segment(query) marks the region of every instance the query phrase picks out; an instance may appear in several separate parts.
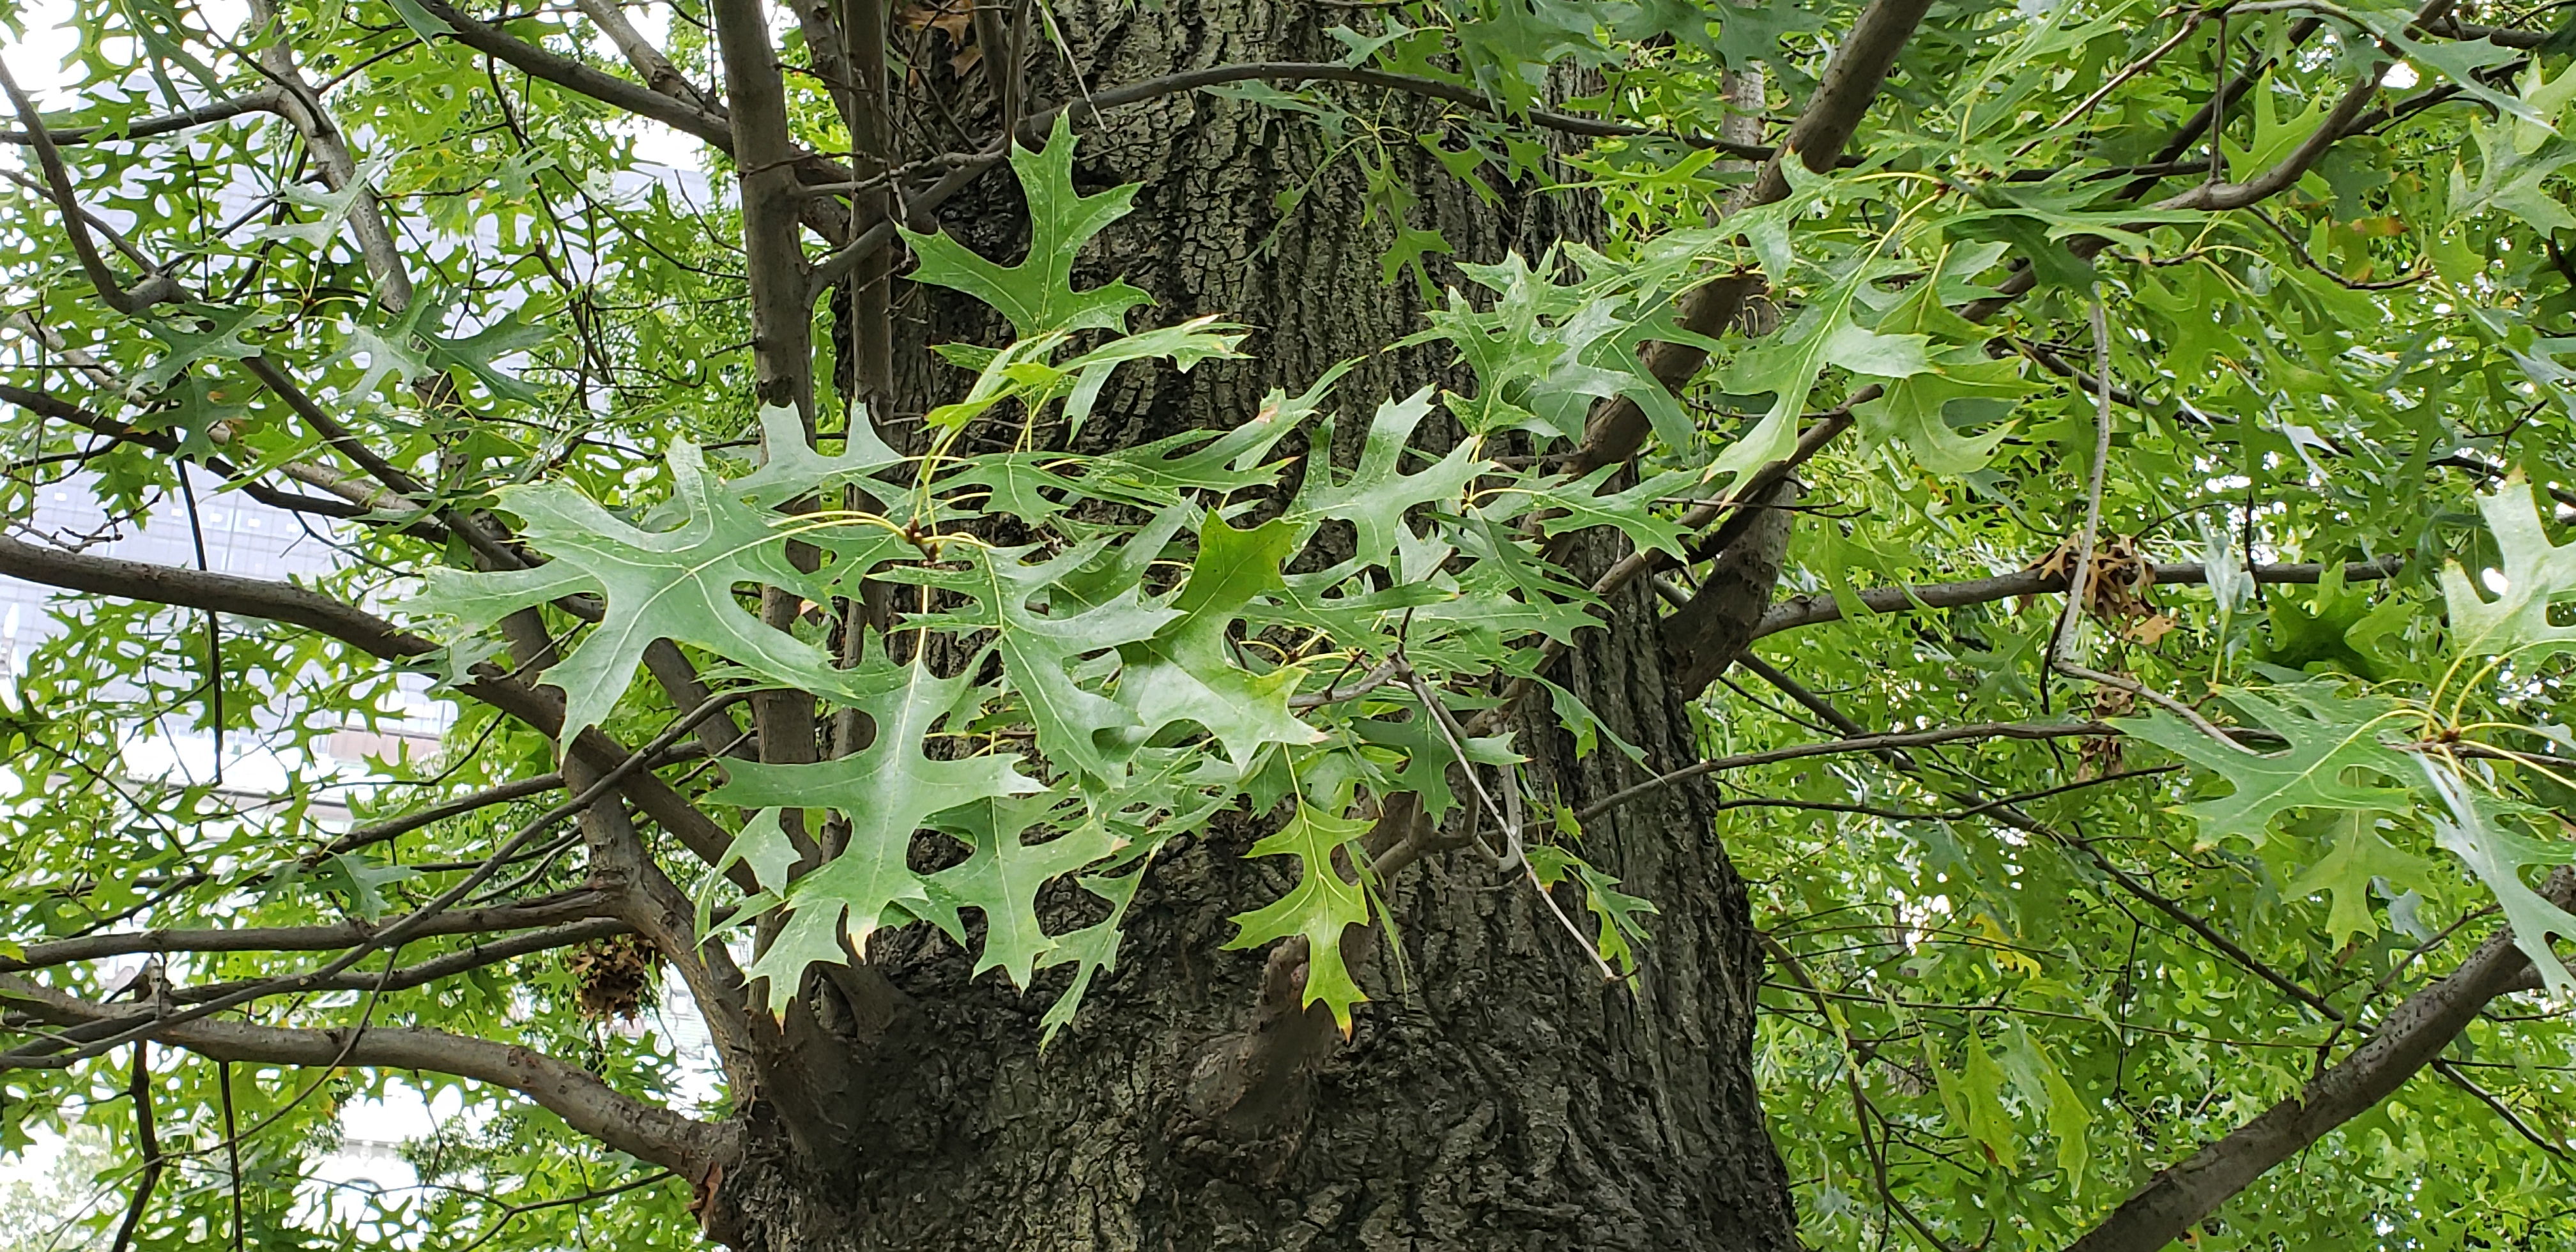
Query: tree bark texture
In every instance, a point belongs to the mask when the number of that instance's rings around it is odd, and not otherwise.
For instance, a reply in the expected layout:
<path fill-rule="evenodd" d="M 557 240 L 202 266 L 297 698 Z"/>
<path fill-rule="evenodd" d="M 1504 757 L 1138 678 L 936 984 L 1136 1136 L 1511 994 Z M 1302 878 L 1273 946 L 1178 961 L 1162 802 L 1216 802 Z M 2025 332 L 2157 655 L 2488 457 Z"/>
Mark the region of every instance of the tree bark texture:
<path fill-rule="evenodd" d="M 755 1110 L 748 1151 L 721 1187 L 717 1233 L 749 1249 L 1417 1249 L 1791 1249 L 1795 1222 L 1752 1079 L 1750 1045 L 1760 967 L 1743 884 L 1712 834 L 1712 791 L 1696 783 L 1666 789 L 1593 824 L 1582 851 L 1660 907 L 1634 988 L 1607 983 L 1529 885 L 1469 853 L 1428 855 L 1388 885 L 1395 927 L 1345 942 L 1369 995 L 1346 1043 L 1326 1023 L 1262 1020 L 1264 982 L 1290 976 L 1300 953 L 1224 952 L 1232 915 L 1273 899 L 1294 883 L 1286 865 L 1243 859 L 1261 819 L 1231 814 L 1160 854 L 1132 907 L 1117 969 L 1095 980 L 1076 1023 L 1040 1054 L 1038 1021 L 1065 971 L 1022 996 L 997 977 L 969 979 L 970 957 L 922 926 L 876 938 L 864 976 L 809 982 L 807 1043 L 841 1046 L 805 1068 L 828 1071 L 847 1152 L 801 1152 Z M 1466 385 L 1435 352 L 1376 353 L 1423 322 L 1416 282 L 1381 277 L 1390 223 L 1360 224 L 1363 174 L 1309 119 L 1195 92 L 1116 113 L 1081 139 L 1075 177 L 1088 190 L 1141 182 L 1136 212 L 1096 244 L 1084 282 L 1122 277 L 1155 295 L 1139 322 L 1217 312 L 1254 326 L 1249 360 L 1120 373 L 1079 442 L 1091 450 L 1246 421 L 1271 387 L 1300 391 L 1339 361 L 1363 358 L 1336 391 L 1349 458 L 1375 404 L 1431 384 Z M 1700 756 L 1683 695 L 1668 676 L 1641 580 L 1615 619 L 1554 670 L 1644 762 L 1607 744 L 1580 759 L 1540 700 L 1520 728 L 1536 785 L 1576 806 Z M 1120 0 L 1070 0 L 1052 11 L 1084 83 L 1097 88 L 1230 61 L 1330 59 L 1342 10 L 1235 0 L 1132 6 Z M 1489 261 L 1602 229 L 1586 204 L 1507 191 L 1491 204 L 1447 176 L 1411 137 L 1437 124 L 1431 108 L 1352 94 L 1355 111 L 1386 122 L 1390 157 L 1418 197 L 1411 224 L 1440 229 L 1460 259 Z M 981 305 L 942 290 L 895 287 L 896 424 L 963 389 L 964 377 L 924 351 L 941 340 L 998 343 L 1008 332 Z M 1000 121 L 981 70 L 914 54 L 929 76 L 898 93 L 951 92 L 948 113 L 921 107 L 899 119 L 899 158 L 957 145 L 954 124 L 988 135 Z M 1028 235 L 1015 188 L 996 174 L 940 209 L 941 227 L 990 257 L 1016 259 Z M 1042 17 L 1025 57 L 1027 93 L 1041 105 L 1079 95 Z M 1225 1068 L 1265 1032 L 1287 1039 L 1255 1083 Z M 1090 921 L 1083 892 L 1065 890 L 1053 928 Z M 1588 575 L 1621 554 L 1605 538 L 1577 553 Z M 1300 205 L 1283 212 L 1279 194 L 1313 180 Z"/>

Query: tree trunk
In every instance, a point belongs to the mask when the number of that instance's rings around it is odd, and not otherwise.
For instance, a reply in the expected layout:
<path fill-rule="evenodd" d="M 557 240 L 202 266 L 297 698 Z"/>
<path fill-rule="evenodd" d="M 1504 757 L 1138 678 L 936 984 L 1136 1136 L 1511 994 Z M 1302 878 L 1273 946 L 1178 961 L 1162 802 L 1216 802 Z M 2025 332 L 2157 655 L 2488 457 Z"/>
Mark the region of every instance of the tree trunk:
<path fill-rule="evenodd" d="M 820 1036 L 845 1045 L 848 1152 L 800 1150 L 755 1111 L 751 1151 L 724 1184 L 719 1234 L 753 1249 L 1723 1249 L 1794 1248 L 1788 1190 L 1756 1100 L 1749 1049 L 1759 968 L 1743 885 L 1712 833 L 1711 792 L 1696 783 L 1665 790 L 1593 823 L 1583 852 L 1660 908 L 1635 988 L 1607 984 L 1528 884 L 1468 855 L 1432 854 L 1389 885 L 1396 930 L 1349 946 L 1368 993 L 1348 1043 L 1312 1020 L 1267 1023 L 1286 1043 L 1256 1083 L 1223 1072 L 1262 1013 L 1262 986 L 1296 955 L 1222 951 L 1233 915 L 1274 898 L 1293 880 L 1276 865 L 1242 859 L 1259 828 L 1248 816 L 1175 841 L 1148 871 L 1114 970 L 1094 982 L 1076 1023 L 1040 1054 L 1038 1021 L 1063 971 L 1024 997 L 996 977 L 969 980 L 967 955 L 923 926 L 876 938 L 871 955 L 892 993 L 847 978 L 809 988 Z M 1374 353 L 1424 323 L 1415 281 L 1381 279 L 1390 222 L 1359 224 L 1363 174 L 1328 138 L 1306 118 L 1204 94 L 1185 94 L 1115 114 L 1080 140 L 1076 177 L 1090 188 L 1141 182 L 1136 214 L 1105 234 L 1088 281 L 1119 275 L 1156 296 L 1142 320 L 1220 313 L 1257 327 L 1246 361 L 1120 373 L 1082 440 L 1087 449 L 1242 422 L 1272 386 L 1299 391 L 1340 360 L 1366 358 L 1336 393 L 1356 415 L 1427 384 L 1464 385 L 1433 353 Z M 1074 0 L 1052 8 L 1085 83 L 1099 88 L 1220 62 L 1334 59 L 1344 50 L 1323 33 L 1352 12 L 1255 0 L 1187 0 L 1140 8 L 1119 0 Z M 1520 730 L 1538 784 L 1577 805 L 1699 756 L 1684 699 L 1666 676 L 1647 604 L 1634 602 L 1554 673 L 1647 758 L 1636 766 L 1608 744 L 1581 760 L 1541 705 Z M 1438 228 L 1460 258 L 1486 261 L 1600 234 L 1597 210 L 1571 199 L 1510 192 L 1488 204 L 1442 171 L 1410 136 L 1436 128 L 1436 111 L 1353 95 L 1387 124 L 1389 158 L 1419 198 L 1411 224 Z M 900 285 L 896 294 L 897 421 L 959 391 L 963 378 L 922 350 L 945 339 L 997 342 L 1004 331 L 981 305 L 943 291 Z M 942 227 L 990 256 L 1016 258 L 1027 236 L 1014 188 L 997 174 L 942 209 Z M 967 130 L 990 134 L 998 122 L 980 68 L 958 80 L 935 38 L 909 57 Z M 1042 17 L 1028 57 L 1028 96 L 1043 103 L 1076 95 Z M 913 152 L 958 146 L 951 124 L 926 107 L 907 120 Z M 1312 179 L 1301 204 L 1283 213 L 1278 196 Z"/>

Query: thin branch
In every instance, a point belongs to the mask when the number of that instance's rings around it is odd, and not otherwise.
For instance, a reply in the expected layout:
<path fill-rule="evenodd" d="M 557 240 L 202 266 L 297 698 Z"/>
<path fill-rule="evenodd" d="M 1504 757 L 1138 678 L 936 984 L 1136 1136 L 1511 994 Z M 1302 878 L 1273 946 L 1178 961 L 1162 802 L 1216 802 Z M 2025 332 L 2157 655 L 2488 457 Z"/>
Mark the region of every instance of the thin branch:
<path fill-rule="evenodd" d="M 128 1092 L 134 1109 L 137 1148 L 143 1160 L 134 1195 L 112 1241 L 110 1252 L 127 1252 L 165 1167 L 156 1127 L 148 1065 L 148 1043 L 136 1042 Z"/>
<path fill-rule="evenodd" d="M 2498 1097 L 2471 1079 L 2448 1061 L 2438 1057 L 2429 1064 L 2435 1072 L 2484 1104 L 2520 1136 L 2562 1161 L 2570 1156 L 2566 1146 L 2544 1136 L 2528 1124 L 2509 1106 Z"/>
<path fill-rule="evenodd" d="M 341 949 L 365 940 L 379 928 L 354 921 L 339 924 L 273 928 L 167 929 L 102 933 L 70 939 L 22 944 L 15 955 L 0 956 L 0 972 L 13 972 L 134 954 L 314 951 Z M 413 935 L 421 938 L 532 929 L 605 916 L 610 902 L 607 892 L 582 889 L 486 908 L 451 910 L 424 924 Z"/>
<path fill-rule="evenodd" d="M 431 1029 L 380 1027 L 354 1032 L 347 1029 L 291 1029 L 224 1020 L 200 1020 L 167 1028 L 160 1040 L 216 1060 L 302 1066 L 356 1065 L 450 1074 L 518 1091 L 560 1117 L 574 1129 L 613 1148 L 690 1177 L 704 1177 L 707 1166 L 732 1154 L 737 1130 L 733 1126 L 704 1123 L 620 1093 L 583 1069 L 524 1047 Z M 83 1000 L 13 975 L 0 975 L 0 995 L 41 1020 L 63 1027 L 98 1026 L 121 1018 L 116 1008 Z"/>
<path fill-rule="evenodd" d="M 354 829 L 332 840 L 324 849 L 327 854 L 338 854 L 390 840 L 440 821 L 491 806 L 550 792 L 566 785 L 563 775 L 557 772 L 509 782 L 435 804 L 405 815 Z"/>
<path fill-rule="evenodd" d="M 669 125 L 731 155 L 733 139 L 726 117 L 530 44 L 462 12 L 446 0 L 416 0 L 422 9 L 448 27 L 452 39 L 535 77 L 634 114 Z"/>
<path fill-rule="evenodd" d="M 631 932 L 633 927 L 620 918 L 601 917 L 499 939 L 477 942 L 462 949 L 375 974 L 349 972 L 313 981 L 302 990 L 316 992 L 339 991 L 402 991 L 531 954 L 563 948 Z M 173 1003 L 197 1003 L 228 996 L 252 984 L 249 979 L 171 990 Z"/>
<path fill-rule="evenodd" d="M 315 630 L 387 661 L 408 661 L 438 651 L 438 644 L 339 600 L 289 584 L 53 550 L 0 535 L 0 574 L 61 588 L 283 622 Z M 732 837 L 662 779 L 645 772 L 627 780 L 626 790 L 640 807 L 707 864 L 721 860 Z M 550 736 L 561 736 L 564 716 L 563 699 L 521 682 L 488 661 L 472 667 L 472 679 L 455 688 Z M 613 768 L 633 755 L 593 726 L 573 739 L 572 753 L 602 769 Z"/>
<path fill-rule="evenodd" d="M 108 269 L 91 236 L 87 216 L 78 202 L 69 173 L 37 109 L 9 73 L 4 63 L 0 63 L 0 86 L 14 106 L 25 128 L 26 143 L 34 149 L 50 195 L 59 212 L 81 268 L 103 301 L 121 313 L 134 314 L 179 297 L 178 285 L 166 275 L 150 271 L 130 290 Z"/>
<path fill-rule="evenodd" d="M 1888 586 L 1862 590 L 1855 597 L 1874 614 L 1893 614 L 1925 609 L 1944 609 L 2066 590 L 2065 576 L 2033 568 L 1987 578 L 1950 583 Z M 1835 597 L 1799 596 L 1781 602 L 1766 612 L 1755 633 L 1756 639 L 1783 631 L 1844 619 L 1842 605 Z M 2316 584 L 2325 570 L 2320 564 L 2252 565 L 2243 572 L 2260 584 Z M 2195 562 L 2151 565 L 2152 583 L 2174 585 L 2206 584 L 2207 568 Z M 2402 557 L 2390 556 L 2373 561 L 2345 563 L 2343 576 L 2348 583 L 2391 578 L 2403 567 Z"/>
<path fill-rule="evenodd" d="M 2068 1245 L 2067 1252 L 2158 1252 L 2267 1171 L 2382 1100 L 2429 1063 L 2497 996 L 2537 985 L 2537 973 L 2507 927 L 2489 939 L 2453 973 L 2398 1004 L 2368 1041 L 2295 1093 L 2181 1163 L 2165 1169 L 2093 1229 Z M 2576 901 L 2576 869 L 2561 867 L 2552 872 L 2540 893 L 2562 908 Z"/>
<path fill-rule="evenodd" d="M 2039 740 L 2075 736 L 2115 736 L 2122 733 L 2118 728 L 2096 721 L 2065 723 L 1985 723 L 1910 732 L 1898 732 L 1798 745 L 1708 759 L 1615 792 L 1577 812 L 1583 822 L 1630 801 L 1685 780 L 1710 774 L 1818 756 L 1925 746 L 1967 740 L 1990 739 Z"/>
<path fill-rule="evenodd" d="M 192 108 L 121 123 L 104 123 L 43 128 L 45 136 L 56 146 L 122 142 L 168 134 L 256 112 L 278 112 L 282 95 L 276 87 L 267 87 L 236 97 L 210 102 Z M 31 145 L 35 142 L 33 130 L 0 130 L 0 143 Z"/>
<path fill-rule="evenodd" d="M 740 691 L 712 701 L 688 718 L 678 719 L 650 744 L 584 787 L 582 791 L 518 829 L 470 873 L 409 914 L 366 937 L 318 968 L 253 983 L 173 1013 L 156 1012 L 127 1017 L 115 1023 L 118 1033 L 62 1052 L 22 1047 L 0 1054 L 0 1067 L 64 1068 L 79 1060 L 136 1039 L 159 1038 L 184 1025 L 266 996 L 306 992 L 350 968 L 376 949 L 397 948 L 484 885 L 521 851 L 561 821 L 583 814 L 617 788 L 618 784 L 686 733 L 700 720 L 748 693 Z"/>

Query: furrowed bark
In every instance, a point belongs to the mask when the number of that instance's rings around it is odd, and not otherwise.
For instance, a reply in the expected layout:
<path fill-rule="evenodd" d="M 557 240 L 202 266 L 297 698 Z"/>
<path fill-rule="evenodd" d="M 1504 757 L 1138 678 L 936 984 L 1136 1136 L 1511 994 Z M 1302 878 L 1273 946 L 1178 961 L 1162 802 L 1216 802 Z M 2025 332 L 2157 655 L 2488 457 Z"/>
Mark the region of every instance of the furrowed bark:
<path fill-rule="evenodd" d="M 1390 927 L 1355 972 L 1382 999 L 1359 1010 L 1351 1043 L 1262 1049 L 1274 1077 L 1193 1105 L 1189 1076 L 1212 1042 L 1255 1025 L 1272 956 L 1224 950 L 1228 913 L 1284 890 L 1289 875 L 1241 854 L 1263 825 L 1233 814 L 1159 852 L 1130 911 L 1116 969 L 1091 985 L 1082 1015 L 1039 1056 L 1035 1019 L 1060 984 L 1049 970 L 1029 995 L 972 974 L 972 957 L 922 927 L 877 932 L 867 958 L 911 1005 L 850 1049 L 863 1115 L 844 1158 L 814 1162 L 755 1117 L 745 1161 L 724 1188 L 740 1248 L 1107 1249 L 1409 1245 L 1421 1252 L 1531 1245 L 1584 1251 L 1651 1244 L 1764 1252 L 1793 1246 L 1785 1182 L 1763 1130 L 1747 1063 L 1757 971 L 1740 880 L 1703 846 L 1706 790 L 1684 786 L 1625 810 L 1591 833 L 1604 861 L 1664 909 L 1641 997 L 1610 989 L 1525 885 L 1496 891 L 1491 868 L 1428 857 L 1389 887 Z M 1137 214 L 1106 232 L 1076 268 L 1079 287 L 1119 275 L 1157 298 L 1140 322 L 1217 310 L 1266 329 L 1251 358 L 1114 376 L 1073 452 L 1098 451 L 1241 421 L 1273 386 L 1300 390 L 1341 360 L 1362 358 L 1338 389 L 1350 404 L 1462 381 L 1432 350 L 1374 351 L 1420 325 L 1423 297 L 1382 277 L 1383 219 L 1358 230 L 1346 208 L 1367 194 L 1364 178 L 1307 122 L 1228 97 L 1173 92 L 1093 115 L 1080 101 L 1210 66 L 1322 63 L 1341 53 L 1318 19 L 1226 0 L 1188 5 L 1184 22 L 1109 0 L 1058 0 L 1033 43 L 1028 84 L 1033 99 L 1077 102 L 1076 181 L 1087 189 L 1138 181 Z M 1390 169 L 1418 205 L 1410 224 L 1436 227 L 1462 258 L 1538 255 L 1554 238 L 1599 239 L 1590 208 L 1511 187 L 1486 206 L 1424 154 L 1402 153 Z M 1617 626 L 1568 681 L 1628 738 L 1686 760 L 1688 728 L 1648 635 Z M 942 341 L 1000 342 L 1010 332 L 971 298 L 897 286 L 894 413 L 915 413 L 954 394 L 955 374 L 921 348 Z M 964 84 L 939 57 L 897 99 L 896 166 L 945 158 L 952 122 L 922 96 L 939 90 L 970 137 L 1004 124 L 978 68 Z M 959 166 L 935 225 L 1004 264 L 1026 249 L 1025 217 L 1011 181 Z M 1619 784 L 1541 727 L 1534 736 L 1546 785 L 1601 796 Z M 1376 105 L 1419 132 L 1446 108 L 1398 96 Z M 1094 920 L 1071 892 L 1039 905 L 1051 931 Z M 1302 1007 L 1270 1015 L 1271 1033 L 1311 1038 Z M 1340 447 L 1314 453 L 1354 456 L 1361 430 L 1345 423 Z M 1052 53 L 1057 30 L 1069 44 L 1079 84 Z M 1205 1133 L 1239 1111 L 1254 1133 Z M 847 996 L 805 995 L 828 1018 Z"/>

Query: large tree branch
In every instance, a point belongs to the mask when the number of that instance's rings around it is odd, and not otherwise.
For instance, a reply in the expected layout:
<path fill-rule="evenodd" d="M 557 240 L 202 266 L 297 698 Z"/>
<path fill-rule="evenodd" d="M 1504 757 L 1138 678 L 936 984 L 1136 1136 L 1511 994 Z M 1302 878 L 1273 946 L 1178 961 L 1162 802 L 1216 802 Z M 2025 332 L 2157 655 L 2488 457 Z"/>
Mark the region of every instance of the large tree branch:
<path fill-rule="evenodd" d="M 798 233 L 798 205 L 802 198 L 793 165 L 796 155 L 789 130 L 784 82 L 771 42 L 763 0 L 712 0 L 730 109 L 730 127 L 740 186 L 758 400 L 767 405 L 798 408 L 810 427 L 813 420 L 811 377 L 811 294 L 805 284 L 806 261 Z"/>
<path fill-rule="evenodd" d="M 1783 161 L 1793 155 L 1809 170 L 1821 173 L 1832 170 L 1930 5 L 1928 0 L 1873 0 L 1836 51 L 1819 86 L 1778 150 L 1766 153 L 1767 161 L 1745 201 L 1747 207 L 1774 203 L 1788 196 L 1789 187 Z M 1634 400 L 1621 396 L 1602 403 L 1588 422 L 1585 436 L 1566 467 L 1575 476 L 1627 459 L 1643 447 L 1652 426 Z M 1724 275 L 1684 293 L 1676 303 L 1677 321 L 1685 329 L 1707 338 L 1721 334 L 1740 314 L 1747 300 L 1765 287 L 1759 274 Z M 1706 351 L 1690 344 L 1660 341 L 1647 344 L 1642 362 L 1665 388 L 1678 392 L 1706 361 Z"/>
<path fill-rule="evenodd" d="M 2299 1091 L 2185 1160 L 2161 1172 L 2097 1226 L 2069 1245 L 2066 1252 L 2158 1252 L 2271 1168 L 2377 1104 L 2433 1060 L 2497 996 L 2538 986 L 2538 973 L 2507 927 L 2493 936 L 2451 974 L 2398 1004 L 2370 1039 Z M 2540 892 L 2561 907 L 2576 903 L 2576 868 L 2554 869 Z"/>
<path fill-rule="evenodd" d="M 724 107 L 678 69 L 659 48 L 653 45 L 628 21 L 618 0 L 578 0 L 579 9 L 599 27 L 651 89 L 719 121 L 725 117 Z"/>
<path fill-rule="evenodd" d="M 2067 590 L 2065 575 L 2028 569 L 1987 578 L 1948 583 L 1878 587 L 1861 590 L 1856 598 L 1875 614 L 1893 614 L 1917 610 L 1949 608 Z M 1753 632 L 1756 639 L 1783 631 L 1840 620 L 1845 616 L 1841 602 L 1832 596 L 1799 596 L 1771 606 Z M 2243 572 L 2256 582 L 2270 584 L 2314 584 L 2321 580 L 2325 567 L 2318 564 L 2254 565 Z M 2195 562 L 2151 565 L 2153 584 L 2204 584 L 2209 580 L 2206 567 Z M 2402 566 L 2401 558 L 2389 557 L 2374 561 L 2346 563 L 2342 576 L 2353 582 L 2391 578 Z"/>
<path fill-rule="evenodd" d="M 337 192 L 359 179 L 356 159 L 344 135 L 294 61 L 293 49 L 280 28 L 279 16 L 273 0 L 250 0 L 249 7 L 254 24 L 265 29 L 255 61 L 281 92 L 276 111 L 304 136 L 309 151 L 318 159 L 324 183 Z M 350 207 L 347 220 L 358 239 L 365 264 L 378 285 L 380 301 L 394 313 L 408 308 L 413 298 L 412 283 L 373 187 L 362 189 Z"/>
<path fill-rule="evenodd" d="M 438 1030 L 392 1027 L 294 1029 L 202 1019 L 159 1033 L 158 1040 L 221 1061 L 310 1066 L 353 1065 L 454 1075 L 517 1091 L 564 1120 L 572 1128 L 617 1150 L 669 1168 L 694 1182 L 736 1150 L 736 1127 L 702 1122 L 621 1093 L 579 1067 L 526 1048 Z M 61 1027 L 93 1026 L 121 1019 L 122 1009 L 83 1000 L 11 975 L 0 975 L 0 997 L 36 1018 Z"/>
<path fill-rule="evenodd" d="M 62 421 L 102 436 L 171 457 L 179 455 L 179 440 L 166 433 L 141 430 L 101 416 L 47 391 L 0 382 L 0 402 L 11 403 L 41 417 Z M 373 507 L 361 501 L 326 499 L 281 491 L 247 475 L 221 457 L 207 457 L 201 463 L 253 499 L 282 510 L 355 521 L 364 518 Z M 448 534 L 444 526 L 426 519 L 415 519 L 405 532 L 443 546 Z M 319 470 L 326 476 L 330 470 L 293 461 L 278 467 L 293 478 L 296 470 Z"/>

